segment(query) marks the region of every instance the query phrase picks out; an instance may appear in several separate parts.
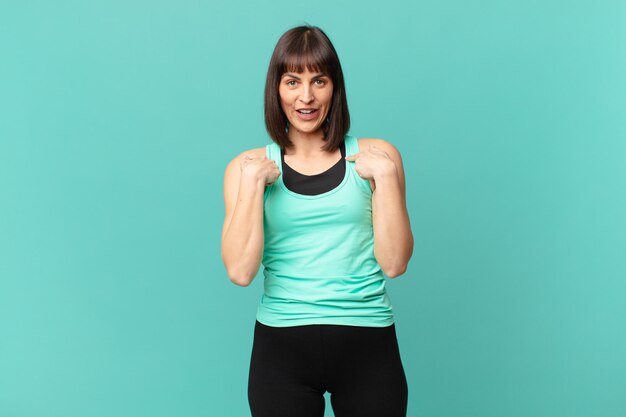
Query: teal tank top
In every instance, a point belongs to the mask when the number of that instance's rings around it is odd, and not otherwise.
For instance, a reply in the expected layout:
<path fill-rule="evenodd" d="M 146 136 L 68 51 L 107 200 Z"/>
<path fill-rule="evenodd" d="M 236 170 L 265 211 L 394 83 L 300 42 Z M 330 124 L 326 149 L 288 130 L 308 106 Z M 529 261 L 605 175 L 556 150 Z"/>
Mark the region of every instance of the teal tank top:
<path fill-rule="evenodd" d="M 273 184 L 266 187 L 264 194 L 264 250 L 262 259 L 264 280 L 264 291 L 258 305 L 256 319 L 265 325 L 279 327 L 315 324 L 332 324 L 377 327 L 385 327 L 395 323 L 391 302 L 385 287 L 385 277 L 374 255 L 374 239 L 372 221 L 371 189 L 368 180 L 361 178 L 356 171 L 353 162 L 346 162 L 345 176 L 337 187 L 318 195 L 302 195 L 288 189 L 283 182 L 280 148 L 276 143 L 266 144 L 266 156 L 276 162 L 281 174 Z M 357 138 L 346 134 L 345 140 L 346 156 L 359 152 Z"/>

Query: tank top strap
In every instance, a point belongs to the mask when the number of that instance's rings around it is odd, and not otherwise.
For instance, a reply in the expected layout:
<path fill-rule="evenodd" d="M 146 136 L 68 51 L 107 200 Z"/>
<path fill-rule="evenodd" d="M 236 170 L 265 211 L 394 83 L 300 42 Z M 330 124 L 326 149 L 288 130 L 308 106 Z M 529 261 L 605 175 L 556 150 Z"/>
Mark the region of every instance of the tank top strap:
<path fill-rule="evenodd" d="M 280 148 L 278 144 L 274 142 L 273 142 L 266 145 L 266 156 L 267 158 L 272 160 L 276 163 L 279 168 L 279 169 L 282 174 L 281 153 Z"/>
<path fill-rule="evenodd" d="M 266 145 L 266 157 L 275 161 L 282 175 L 282 170 L 281 151 L 280 147 L 277 143 L 273 142 Z M 346 156 L 355 154 L 359 152 L 358 139 L 354 136 L 346 135 L 344 139 Z"/>
<path fill-rule="evenodd" d="M 356 170 L 355 163 L 351 161 L 346 168 L 351 170 L 356 181 L 363 189 L 370 193 L 374 192 L 373 191 L 370 184 L 369 180 L 361 178 Z M 348 156 L 353 155 L 360 152 L 357 136 L 346 135 L 345 139 L 346 149 L 346 155 Z"/>
<path fill-rule="evenodd" d="M 346 151 L 346 155 L 349 156 L 359 152 L 358 143 L 358 139 L 354 136 L 350 135 L 346 135 L 344 140 L 345 142 Z"/>

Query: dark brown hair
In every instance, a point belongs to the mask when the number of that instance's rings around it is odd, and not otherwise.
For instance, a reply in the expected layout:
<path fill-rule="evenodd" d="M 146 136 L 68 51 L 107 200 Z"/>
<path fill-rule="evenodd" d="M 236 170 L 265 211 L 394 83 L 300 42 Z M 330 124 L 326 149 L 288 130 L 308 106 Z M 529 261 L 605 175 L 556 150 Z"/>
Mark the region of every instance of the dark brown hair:
<path fill-rule="evenodd" d="M 333 93 L 332 102 L 326 120 L 323 124 L 324 139 L 327 143 L 322 149 L 331 152 L 339 147 L 350 127 L 350 121 L 343 75 L 339 59 L 335 49 L 327 35 L 318 27 L 307 25 L 292 28 L 282 35 L 276 45 L 270 60 L 265 87 L 264 100 L 265 122 L 267 131 L 273 140 L 283 149 L 291 147 L 293 143 L 289 140 L 287 132 L 288 120 L 281 107 L 278 87 L 282 76 L 285 72 L 303 72 L 305 68 L 312 72 L 320 72 L 330 77 L 333 84 Z"/>

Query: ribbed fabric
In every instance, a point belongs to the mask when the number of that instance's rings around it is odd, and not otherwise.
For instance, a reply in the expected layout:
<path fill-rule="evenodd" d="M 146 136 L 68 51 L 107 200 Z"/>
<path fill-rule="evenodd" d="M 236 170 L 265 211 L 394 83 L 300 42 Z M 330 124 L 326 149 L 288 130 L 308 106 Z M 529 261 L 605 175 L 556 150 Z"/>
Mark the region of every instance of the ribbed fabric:
<path fill-rule="evenodd" d="M 282 327 L 312 324 L 332 324 L 379 327 L 385 327 L 395 323 L 391 303 L 385 287 L 385 278 L 379 265 L 374 256 L 374 240 L 372 224 L 371 189 L 368 181 L 359 176 L 352 161 L 347 163 L 343 180 L 336 188 L 317 195 L 305 195 L 296 193 L 288 189 L 283 182 L 280 148 L 275 142 L 266 146 L 266 156 L 275 161 L 281 173 L 276 182 L 265 189 L 264 198 L 264 252 L 263 256 L 264 292 L 259 302 L 256 319 L 267 326 Z M 346 134 L 345 141 L 346 154 L 350 155 L 359 152 L 357 138 Z"/>

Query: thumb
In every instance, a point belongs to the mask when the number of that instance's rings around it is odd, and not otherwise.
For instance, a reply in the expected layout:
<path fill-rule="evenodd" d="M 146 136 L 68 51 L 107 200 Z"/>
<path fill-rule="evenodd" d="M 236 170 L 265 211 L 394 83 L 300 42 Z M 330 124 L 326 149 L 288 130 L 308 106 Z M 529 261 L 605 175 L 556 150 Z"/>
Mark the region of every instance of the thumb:
<path fill-rule="evenodd" d="M 348 161 L 352 161 L 356 159 L 356 154 L 354 154 L 352 155 L 347 156 L 344 158 Z"/>

